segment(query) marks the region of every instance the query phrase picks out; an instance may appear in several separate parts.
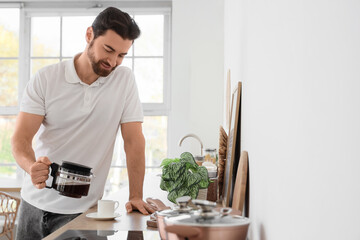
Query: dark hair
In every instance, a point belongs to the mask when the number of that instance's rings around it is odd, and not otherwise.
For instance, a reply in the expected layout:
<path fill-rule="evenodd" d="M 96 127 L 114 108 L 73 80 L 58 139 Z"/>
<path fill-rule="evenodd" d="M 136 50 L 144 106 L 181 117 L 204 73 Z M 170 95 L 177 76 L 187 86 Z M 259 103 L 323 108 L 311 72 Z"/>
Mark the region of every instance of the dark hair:
<path fill-rule="evenodd" d="M 118 34 L 124 39 L 130 40 L 134 40 L 139 37 L 140 33 L 140 29 L 134 20 L 130 17 L 128 13 L 122 11 L 114 7 L 108 7 L 100 13 L 95 19 L 92 25 L 93 30 L 94 34 L 94 40 L 99 36 L 104 35 L 107 30 L 113 30 Z"/>

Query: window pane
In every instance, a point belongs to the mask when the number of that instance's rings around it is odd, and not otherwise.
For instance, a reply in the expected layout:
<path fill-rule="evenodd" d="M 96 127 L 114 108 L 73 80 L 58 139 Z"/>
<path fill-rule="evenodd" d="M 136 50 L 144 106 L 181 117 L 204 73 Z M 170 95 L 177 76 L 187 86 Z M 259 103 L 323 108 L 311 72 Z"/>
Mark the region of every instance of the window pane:
<path fill-rule="evenodd" d="M 109 174 L 107 180 L 105 187 L 104 196 L 102 196 L 106 199 L 107 197 L 117 193 L 123 188 L 129 185 L 128 180 L 127 168 L 110 168 Z M 145 174 L 150 174 L 148 173 L 157 174 L 161 174 L 161 169 L 159 168 L 151 168 L 145 170 Z M 146 197 L 148 196 L 143 196 Z"/>
<path fill-rule="evenodd" d="M 32 59 L 31 62 L 31 76 L 32 76 L 40 69 L 48 65 L 58 63 L 59 61 L 59 59 Z"/>
<path fill-rule="evenodd" d="M 85 50 L 86 42 L 85 37 L 87 28 L 91 25 L 95 17 L 96 16 L 80 16 L 76 17 L 63 17 L 63 31 L 62 54 L 63 56 L 72 57 L 76 54 Z"/>
<path fill-rule="evenodd" d="M 0 8 L 0 57 L 18 57 L 19 53 L 19 9 L 5 8 Z"/>
<path fill-rule="evenodd" d="M 125 66 L 131 69 L 132 69 L 132 58 L 127 57 L 126 56 L 122 62 L 121 66 Z"/>
<path fill-rule="evenodd" d="M 133 56 L 133 47 L 135 43 L 134 43 L 129 49 L 126 56 L 129 57 L 129 56 Z M 136 39 L 135 42 L 137 41 Z"/>
<path fill-rule="evenodd" d="M 0 166 L 0 179 L 3 178 L 9 178 L 16 179 L 16 166 Z"/>
<path fill-rule="evenodd" d="M 11 150 L 10 139 L 14 129 L 15 121 L 15 116 L 4 116 L 0 117 L 0 178 L 3 177 L 12 177 L 16 176 L 16 166 L 1 166 L 1 164 L 4 164 L 15 163 L 15 161 L 12 155 Z"/>
<path fill-rule="evenodd" d="M 128 180 L 127 169 L 126 167 L 124 168 L 110 168 L 109 175 L 108 173 L 107 181 L 105 186 L 104 195 L 106 196 L 115 192 L 117 192 L 122 188 L 123 188 L 128 185 Z"/>
<path fill-rule="evenodd" d="M 113 166 L 126 166 L 125 154 L 124 149 L 123 139 L 122 138 L 120 128 L 119 130 L 116 139 L 115 145 L 114 148 L 112 163 Z"/>
<path fill-rule="evenodd" d="M 139 27 L 141 31 L 141 35 L 140 35 L 139 39 L 135 40 L 135 44 L 134 48 L 136 56 L 163 56 L 163 45 L 164 33 L 163 35 L 164 27 L 164 15 L 136 15 L 135 20 Z"/>
<path fill-rule="evenodd" d="M 143 133 L 146 141 L 145 156 L 146 160 L 145 162 L 146 166 L 153 167 L 159 167 L 161 162 L 167 155 L 167 116 L 145 116 L 143 124 Z M 112 165 L 115 166 L 126 166 L 126 159 L 124 149 L 123 140 L 120 131 L 119 132 L 115 144 Z"/>
<path fill-rule="evenodd" d="M 135 60 L 134 66 L 135 72 L 135 78 L 138 86 L 140 98 L 143 103 L 163 103 L 163 59 L 155 58 L 140 58 Z"/>
<path fill-rule="evenodd" d="M 0 60 L 0 106 L 17 106 L 18 102 L 18 60 Z"/>
<path fill-rule="evenodd" d="M 160 166 L 162 160 L 166 158 L 167 154 L 167 116 L 145 116 L 143 126 L 143 131 L 146 141 L 146 153 L 145 151 L 146 159 L 146 166 Z"/>
<path fill-rule="evenodd" d="M 31 20 L 31 52 L 32 56 L 48 57 L 51 56 L 53 57 L 60 56 L 60 17 L 33 17 Z"/>

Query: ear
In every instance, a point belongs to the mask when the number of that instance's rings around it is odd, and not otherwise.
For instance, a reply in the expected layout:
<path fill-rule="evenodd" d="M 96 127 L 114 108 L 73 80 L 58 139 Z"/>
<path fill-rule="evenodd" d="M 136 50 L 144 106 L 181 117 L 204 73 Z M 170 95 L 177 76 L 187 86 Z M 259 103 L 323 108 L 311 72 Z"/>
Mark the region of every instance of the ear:
<path fill-rule="evenodd" d="M 86 33 L 86 41 L 88 44 L 93 40 L 94 36 L 92 27 L 88 27 Z"/>

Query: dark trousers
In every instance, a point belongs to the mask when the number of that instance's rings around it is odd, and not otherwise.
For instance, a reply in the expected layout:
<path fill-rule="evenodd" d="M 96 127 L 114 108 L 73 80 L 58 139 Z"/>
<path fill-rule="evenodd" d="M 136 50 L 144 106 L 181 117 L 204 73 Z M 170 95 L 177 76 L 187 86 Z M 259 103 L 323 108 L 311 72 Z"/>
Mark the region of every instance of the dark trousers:
<path fill-rule="evenodd" d="M 28 203 L 22 199 L 20 205 L 18 219 L 18 223 L 16 231 L 16 240 L 40 240 L 61 227 L 75 218 L 82 213 L 74 214 L 60 214 L 44 211 L 33 206 Z"/>

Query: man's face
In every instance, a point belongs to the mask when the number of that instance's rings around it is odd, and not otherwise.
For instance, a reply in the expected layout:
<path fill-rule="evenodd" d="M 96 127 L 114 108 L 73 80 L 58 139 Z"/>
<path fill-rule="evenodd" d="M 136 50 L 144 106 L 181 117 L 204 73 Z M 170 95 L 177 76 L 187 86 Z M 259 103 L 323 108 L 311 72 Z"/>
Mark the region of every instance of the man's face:
<path fill-rule="evenodd" d="M 89 45 L 87 52 L 87 55 L 92 66 L 94 73 L 100 76 L 105 77 L 109 75 L 117 66 L 121 64 L 124 58 L 132 44 L 132 40 L 123 39 L 122 37 L 115 32 L 111 30 L 107 30 L 104 35 L 100 36 L 95 39 L 90 40 Z"/>

